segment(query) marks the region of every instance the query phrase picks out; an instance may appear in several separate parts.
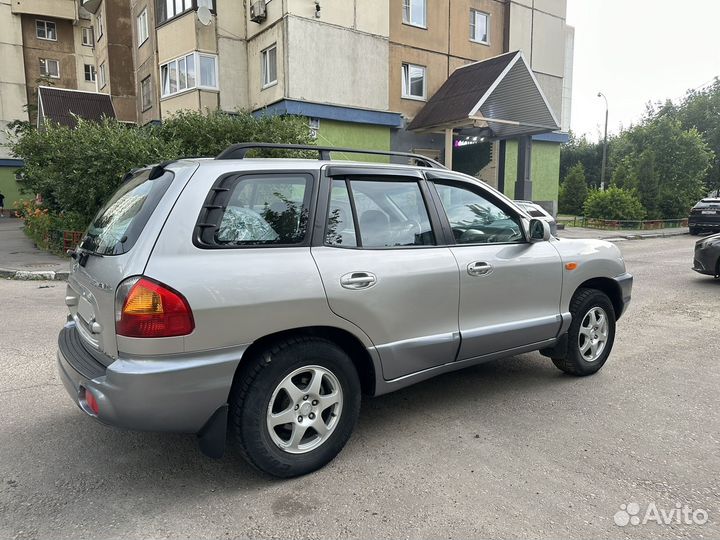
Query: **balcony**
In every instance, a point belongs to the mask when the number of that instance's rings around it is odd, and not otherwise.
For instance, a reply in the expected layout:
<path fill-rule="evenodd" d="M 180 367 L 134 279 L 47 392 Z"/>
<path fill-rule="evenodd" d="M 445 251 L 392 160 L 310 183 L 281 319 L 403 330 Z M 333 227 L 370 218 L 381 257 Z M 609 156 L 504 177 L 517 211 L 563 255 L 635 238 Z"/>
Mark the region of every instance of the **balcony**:
<path fill-rule="evenodd" d="M 76 20 L 77 16 L 77 7 L 76 0 L 16 0 L 11 4 L 12 13 L 17 14 L 21 14 L 36 15 L 62 19 Z"/>

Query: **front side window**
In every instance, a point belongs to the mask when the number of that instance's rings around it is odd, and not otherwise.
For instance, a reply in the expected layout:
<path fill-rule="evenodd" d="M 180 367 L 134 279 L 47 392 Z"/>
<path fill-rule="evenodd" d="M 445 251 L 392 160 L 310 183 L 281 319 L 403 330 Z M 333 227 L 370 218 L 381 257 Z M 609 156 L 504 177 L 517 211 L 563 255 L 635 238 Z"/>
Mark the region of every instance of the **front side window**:
<path fill-rule="evenodd" d="M 40 71 L 41 75 L 46 77 L 53 78 L 60 78 L 60 72 L 59 61 L 54 59 L 45 59 L 41 58 L 39 61 Z"/>
<path fill-rule="evenodd" d="M 92 47 L 94 43 L 93 31 L 92 27 L 82 27 L 82 45 Z"/>
<path fill-rule="evenodd" d="M 440 198 L 457 244 L 517 243 L 524 242 L 521 221 L 510 209 L 503 208 L 481 194 L 480 190 L 459 182 L 435 182 L 435 186 Z"/>
<path fill-rule="evenodd" d="M 277 46 L 275 44 L 270 47 L 262 51 L 262 74 L 263 88 L 275 84 L 277 81 Z"/>
<path fill-rule="evenodd" d="M 95 82 L 96 80 L 96 70 L 94 65 L 90 64 L 85 64 L 84 67 L 84 73 L 85 81 L 88 82 Z"/>
<path fill-rule="evenodd" d="M 148 13 L 146 7 L 137 17 L 138 46 L 138 47 L 142 45 L 149 37 L 148 24 Z"/>
<path fill-rule="evenodd" d="M 192 53 L 161 65 L 161 72 L 162 94 L 164 98 L 186 90 L 197 88 L 217 90 L 218 86 L 217 81 L 217 56 L 198 53 Z M 200 69 L 199 78 L 196 69 L 198 64 Z"/>
<path fill-rule="evenodd" d="M 36 20 L 36 37 L 39 39 L 57 41 L 57 34 L 56 25 L 54 22 L 41 20 Z"/>
<path fill-rule="evenodd" d="M 333 182 L 325 237 L 327 245 L 372 248 L 418 246 L 435 244 L 435 240 L 425 204 L 418 183 L 411 181 L 391 181 L 351 180 Z"/>
<path fill-rule="evenodd" d="M 307 175 L 290 173 L 285 175 L 273 176 L 266 175 L 241 177 L 232 189 L 223 215 L 215 234 L 214 240 L 216 244 L 228 246 L 295 245 L 303 242 L 307 234 L 308 212 L 312 182 Z"/>
<path fill-rule="evenodd" d="M 426 95 L 426 84 L 425 80 L 426 76 L 426 68 L 422 66 L 406 63 L 402 63 L 402 97 L 412 99 L 425 99 Z"/>
<path fill-rule="evenodd" d="M 142 112 L 152 107 L 152 90 L 151 77 L 149 76 L 141 81 L 141 98 Z"/>
<path fill-rule="evenodd" d="M 475 10 L 470 10 L 470 39 L 476 42 L 485 44 L 489 44 L 489 14 Z"/>
<path fill-rule="evenodd" d="M 424 28 L 426 27 L 426 0 L 403 0 L 403 23 Z"/>

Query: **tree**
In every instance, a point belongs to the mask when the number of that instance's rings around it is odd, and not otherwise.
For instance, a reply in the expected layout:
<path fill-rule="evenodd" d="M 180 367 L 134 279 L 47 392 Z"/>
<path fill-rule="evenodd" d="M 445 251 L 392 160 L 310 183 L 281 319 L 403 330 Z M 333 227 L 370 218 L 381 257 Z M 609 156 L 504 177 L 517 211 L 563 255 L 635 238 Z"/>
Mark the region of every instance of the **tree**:
<path fill-rule="evenodd" d="M 584 208 L 586 217 L 610 220 L 642 220 L 645 216 L 645 211 L 641 203 L 636 194 L 632 191 L 615 187 L 611 187 L 604 191 L 595 190 L 590 193 L 585 202 Z"/>
<path fill-rule="evenodd" d="M 583 165 L 586 178 L 590 185 L 597 186 L 600 182 L 602 158 L 602 145 L 598 143 L 592 143 L 584 136 L 579 137 L 570 131 L 569 137 L 569 141 L 561 147 L 560 168 L 560 178 L 564 181 L 569 173 L 571 168 L 580 162 Z"/>
<path fill-rule="evenodd" d="M 559 200 L 559 212 L 574 215 L 581 215 L 583 210 L 583 205 L 588 194 L 588 190 L 585 175 L 584 166 L 580 163 L 576 163 L 569 171 L 560 189 Z"/>

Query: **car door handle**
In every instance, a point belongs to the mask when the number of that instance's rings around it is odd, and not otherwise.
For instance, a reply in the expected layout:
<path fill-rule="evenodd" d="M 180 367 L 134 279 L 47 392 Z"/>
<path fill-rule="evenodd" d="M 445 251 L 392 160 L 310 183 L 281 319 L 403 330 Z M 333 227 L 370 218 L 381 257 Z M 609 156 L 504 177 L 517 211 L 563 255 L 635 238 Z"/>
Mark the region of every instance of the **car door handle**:
<path fill-rule="evenodd" d="M 375 275 L 369 272 L 353 272 L 343 275 L 340 279 L 341 286 L 347 289 L 355 290 L 368 288 L 374 285 L 378 281 Z"/>
<path fill-rule="evenodd" d="M 480 261 L 476 261 L 468 264 L 467 269 L 468 274 L 472 276 L 483 276 L 492 273 L 493 269 L 492 265 L 488 263 Z"/>

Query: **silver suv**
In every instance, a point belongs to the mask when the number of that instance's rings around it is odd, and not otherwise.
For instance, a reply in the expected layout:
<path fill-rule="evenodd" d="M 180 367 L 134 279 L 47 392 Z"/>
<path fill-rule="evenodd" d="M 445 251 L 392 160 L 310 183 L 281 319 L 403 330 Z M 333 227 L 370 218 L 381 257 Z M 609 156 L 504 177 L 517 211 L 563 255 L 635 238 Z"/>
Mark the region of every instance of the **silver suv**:
<path fill-rule="evenodd" d="M 557 240 L 551 236 L 547 222 L 531 218 L 504 195 L 473 178 L 449 170 L 422 156 L 401 154 L 416 165 L 333 161 L 329 155 L 339 149 L 244 143 L 230 147 L 215 159 L 184 159 L 132 172 L 96 217 L 76 250 L 67 288 L 68 321 L 59 336 L 58 367 L 66 389 L 82 411 L 104 423 L 130 429 L 195 433 L 204 454 L 221 457 L 228 435 L 254 467 L 280 477 L 298 476 L 330 462 L 348 441 L 359 414 L 361 394 L 380 395 L 442 374 L 486 361 L 538 350 L 564 372 L 581 377 L 597 372 L 607 360 L 613 345 L 616 321 L 630 302 L 632 281 L 619 250 L 610 243 L 592 240 Z M 318 151 L 320 159 L 248 159 L 245 153 L 260 148 Z"/>

